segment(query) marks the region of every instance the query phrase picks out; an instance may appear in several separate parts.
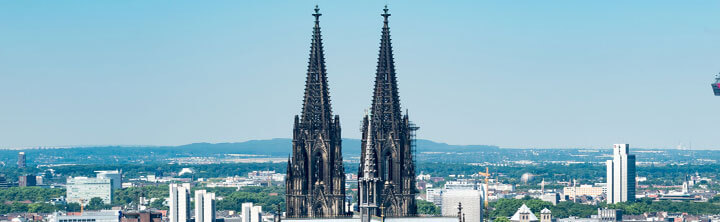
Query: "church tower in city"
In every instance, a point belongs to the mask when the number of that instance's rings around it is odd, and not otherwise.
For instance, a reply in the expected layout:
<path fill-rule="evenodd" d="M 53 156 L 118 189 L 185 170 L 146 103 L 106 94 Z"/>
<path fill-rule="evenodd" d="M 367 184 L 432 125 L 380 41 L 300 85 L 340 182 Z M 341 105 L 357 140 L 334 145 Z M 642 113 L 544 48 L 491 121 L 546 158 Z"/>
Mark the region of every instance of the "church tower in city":
<path fill-rule="evenodd" d="M 344 216 L 345 194 L 345 178 L 341 148 L 341 132 L 339 116 L 332 114 L 320 27 L 319 22 L 320 13 L 316 5 L 314 16 L 315 20 L 312 38 L 302 111 L 300 116 L 295 115 L 292 146 L 292 155 L 288 160 L 286 182 L 286 218 L 328 218 Z"/>
<path fill-rule="evenodd" d="M 358 174 L 359 180 L 359 205 L 369 207 L 362 211 L 375 216 L 383 215 L 390 217 L 412 216 L 416 214 L 415 190 L 415 171 L 412 147 L 412 131 L 416 129 L 410 122 L 407 113 L 403 115 L 401 109 L 393 57 L 388 19 L 390 15 L 386 6 L 383 15 L 384 21 L 378 59 L 372 103 L 370 115 L 366 115 L 362 123 L 361 161 Z"/>

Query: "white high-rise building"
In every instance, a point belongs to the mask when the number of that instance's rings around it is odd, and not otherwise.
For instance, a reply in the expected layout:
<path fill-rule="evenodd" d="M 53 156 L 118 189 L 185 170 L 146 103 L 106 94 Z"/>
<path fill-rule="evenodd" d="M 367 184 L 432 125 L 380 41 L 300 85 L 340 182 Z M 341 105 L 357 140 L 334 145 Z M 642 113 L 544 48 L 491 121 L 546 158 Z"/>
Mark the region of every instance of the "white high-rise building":
<path fill-rule="evenodd" d="M 243 203 L 242 206 L 242 213 L 241 218 L 242 216 L 242 222 L 262 222 L 262 207 L 260 206 L 253 206 L 253 203 Z"/>
<path fill-rule="evenodd" d="M 635 164 L 636 162 L 635 155 L 629 155 L 629 144 L 614 144 L 613 151 L 613 159 L 606 162 L 607 166 L 607 203 L 611 204 L 616 203 L 630 201 L 634 201 L 635 197 L 636 181 L 635 182 L 636 174 Z"/>
<path fill-rule="evenodd" d="M 190 217 L 190 207 L 189 209 L 190 197 L 189 193 L 190 191 L 190 183 L 183 183 L 182 185 L 176 184 L 170 184 L 169 189 L 169 210 L 168 214 L 169 222 L 187 222 Z"/>
<path fill-rule="evenodd" d="M 215 222 L 215 194 L 206 192 L 206 190 L 195 190 L 195 222 Z"/>
<path fill-rule="evenodd" d="M 442 204 L 442 189 L 438 188 L 426 188 L 426 201 L 431 202 L 437 206 L 441 206 Z"/>
<path fill-rule="evenodd" d="M 442 194 L 442 216 L 449 216 L 456 217 L 458 212 L 458 206 L 460 202 L 462 205 L 462 212 L 465 216 L 467 222 L 479 222 L 483 221 L 483 191 L 476 189 L 445 189 Z"/>
<path fill-rule="evenodd" d="M 67 190 L 66 199 L 68 203 L 79 203 L 85 205 L 89 203 L 92 198 L 98 197 L 102 199 L 105 204 L 110 204 L 112 199 L 111 179 L 101 178 L 75 177 L 69 177 L 67 180 Z"/>
<path fill-rule="evenodd" d="M 122 188 L 122 171 L 116 170 L 112 170 L 114 171 L 95 171 L 96 175 L 97 178 L 106 179 L 111 179 L 112 188 L 113 190 Z"/>

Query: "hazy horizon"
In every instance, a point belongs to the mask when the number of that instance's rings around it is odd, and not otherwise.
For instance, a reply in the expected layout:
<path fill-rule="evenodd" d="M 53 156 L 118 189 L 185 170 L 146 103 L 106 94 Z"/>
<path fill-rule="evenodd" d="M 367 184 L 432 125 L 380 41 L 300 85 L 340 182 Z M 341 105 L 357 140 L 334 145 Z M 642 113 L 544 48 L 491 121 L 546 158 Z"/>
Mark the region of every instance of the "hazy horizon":
<path fill-rule="evenodd" d="M 452 144 L 484 144 L 504 147 L 607 148 L 616 143 L 629 143 L 633 147 L 674 148 L 681 145 L 695 149 L 718 149 L 720 97 L 714 97 L 709 85 L 720 68 L 720 25 L 716 24 L 720 2 L 711 1 L 497 2 L 371 1 L 353 2 L 319 1 L 224 2 L 158 1 L 87 2 L 73 0 L 58 2 L 7 1 L 0 4 L 0 148 L 54 146 L 65 144 L 140 144 L 175 145 L 203 142 L 245 141 L 260 138 L 291 138 L 293 117 L 300 113 L 313 23 L 312 10 L 318 3 L 334 115 L 339 114 L 344 137 L 357 138 L 363 113 L 370 105 L 382 22 L 381 9 L 388 3 L 401 105 L 420 128 L 417 137 Z"/>
<path fill-rule="evenodd" d="M 257 141 L 267 141 L 279 139 L 284 140 L 292 140 L 292 138 L 268 138 L 266 139 L 251 139 L 242 141 L 210 142 L 195 142 L 179 144 L 99 144 L 77 145 L 49 145 L 41 146 L 19 147 L 0 147 L 0 150 L 15 150 L 38 149 L 52 149 L 75 148 L 107 147 L 174 147 L 195 144 L 215 144 L 238 143 L 243 143 Z M 445 144 L 455 146 L 496 146 L 501 149 L 590 149 L 594 150 L 598 149 L 601 150 L 603 149 L 612 150 L 612 144 L 604 147 L 505 147 L 492 144 L 456 144 L 426 139 L 418 138 L 418 140 L 426 140 L 434 143 Z M 677 150 L 677 147 L 634 147 L 630 144 L 631 149 L 649 149 L 672 150 Z M 701 150 L 720 151 L 720 149 L 708 149 L 684 147 L 685 150 Z M 342 140 L 361 140 L 358 138 L 347 138 L 343 137 Z M 347 147 L 343 147 L 343 149 L 347 149 Z M 358 148 L 356 147 L 349 147 L 350 148 Z"/>

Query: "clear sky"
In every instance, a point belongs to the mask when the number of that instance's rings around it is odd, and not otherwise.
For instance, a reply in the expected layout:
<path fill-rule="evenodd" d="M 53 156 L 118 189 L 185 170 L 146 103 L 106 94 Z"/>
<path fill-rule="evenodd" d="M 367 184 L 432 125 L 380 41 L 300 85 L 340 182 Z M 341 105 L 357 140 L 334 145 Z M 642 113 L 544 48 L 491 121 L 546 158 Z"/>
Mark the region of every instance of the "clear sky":
<path fill-rule="evenodd" d="M 0 147 L 91 145 L 174 145 L 198 142 L 235 142 L 256 139 L 291 138 L 293 116 L 300 113 L 313 20 L 312 9 L 319 4 L 334 114 L 340 114 L 344 137 L 359 138 L 359 124 L 364 111 L 370 104 L 382 21 L 381 10 L 388 3 L 402 107 L 410 110 L 410 118 L 420 126 L 419 137 L 454 144 L 492 144 L 504 147 L 610 147 L 614 143 L 629 143 L 635 147 L 673 148 L 682 143 L 695 149 L 720 149 L 720 97 L 713 96 L 709 85 L 720 68 L 720 2 L 712 1 L 368 1 L 127 1 L 0 1 Z"/>

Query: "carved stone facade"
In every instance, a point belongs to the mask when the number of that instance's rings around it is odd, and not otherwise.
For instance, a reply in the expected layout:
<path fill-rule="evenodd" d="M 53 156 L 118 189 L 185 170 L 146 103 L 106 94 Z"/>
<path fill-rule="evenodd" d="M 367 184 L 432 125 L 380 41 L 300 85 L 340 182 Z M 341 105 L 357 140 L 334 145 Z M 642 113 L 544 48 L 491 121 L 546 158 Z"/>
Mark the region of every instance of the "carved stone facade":
<path fill-rule="evenodd" d="M 369 214 L 379 216 L 384 213 L 385 216 L 391 217 L 412 216 L 416 214 L 415 189 L 415 171 L 411 141 L 411 129 L 408 114 L 402 115 L 399 97 L 388 22 L 388 10 L 386 6 L 383 13 L 384 21 L 380 46 L 371 111 L 370 115 L 365 117 L 363 121 L 361 154 L 362 160 L 360 164 L 358 175 L 360 179 L 359 187 L 361 199 L 371 199 L 378 208 L 374 209 L 368 209 Z"/>
<path fill-rule="evenodd" d="M 294 119 L 292 156 L 288 160 L 288 166 L 286 180 L 286 218 L 328 218 L 345 216 L 344 208 L 345 204 L 345 179 L 341 147 L 341 130 L 339 116 L 332 116 L 330 101 L 319 21 L 321 14 L 316 6 L 315 11 L 315 24 L 313 32 L 302 113 Z"/>

